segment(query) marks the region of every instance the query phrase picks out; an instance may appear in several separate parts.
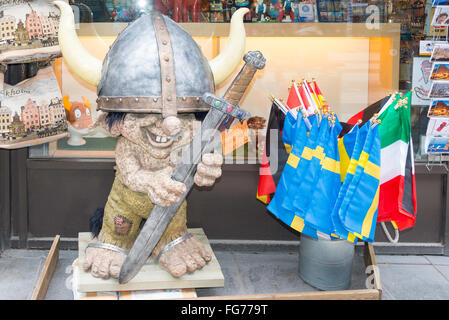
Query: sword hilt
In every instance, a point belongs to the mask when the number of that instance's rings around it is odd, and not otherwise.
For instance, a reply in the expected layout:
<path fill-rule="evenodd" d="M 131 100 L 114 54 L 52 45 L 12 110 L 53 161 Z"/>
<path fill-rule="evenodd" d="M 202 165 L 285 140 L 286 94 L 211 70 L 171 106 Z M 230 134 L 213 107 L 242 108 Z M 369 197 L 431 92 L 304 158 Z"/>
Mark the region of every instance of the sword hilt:
<path fill-rule="evenodd" d="M 225 100 L 234 105 L 238 105 L 246 90 L 250 84 L 257 70 L 264 69 L 266 60 L 263 55 L 260 51 L 250 51 L 244 55 L 243 60 L 246 62 L 240 71 L 229 87 L 224 96 Z"/>
<path fill-rule="evenodd" d="M 214 94 L 209 93 L 205 93 L 202 98 L 205 103 L 209 105 L 213 108 L 229 115 L 232 117 L 241 121 L 247 120 L 251 117 L 250 113 L 228 102 L 223 98 L 216 97 Z"/>

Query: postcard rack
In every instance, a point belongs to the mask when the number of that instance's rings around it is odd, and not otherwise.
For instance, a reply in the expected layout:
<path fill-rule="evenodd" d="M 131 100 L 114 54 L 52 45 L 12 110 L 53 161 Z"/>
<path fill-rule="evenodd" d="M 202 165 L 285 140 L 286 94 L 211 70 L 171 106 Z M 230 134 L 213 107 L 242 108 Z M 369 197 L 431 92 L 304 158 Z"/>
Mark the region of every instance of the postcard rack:
<path fill-rule="evenodd" d="M 439 154 L 437 155 L 428 155 L 427 159 L 426 168 L 428 171 L 430 173 L 434 167 L 442 167 L 447 171 L 445 172 L 449 172 L 449 168 L 447 164 L 449 160 L 449 154 Z"/>

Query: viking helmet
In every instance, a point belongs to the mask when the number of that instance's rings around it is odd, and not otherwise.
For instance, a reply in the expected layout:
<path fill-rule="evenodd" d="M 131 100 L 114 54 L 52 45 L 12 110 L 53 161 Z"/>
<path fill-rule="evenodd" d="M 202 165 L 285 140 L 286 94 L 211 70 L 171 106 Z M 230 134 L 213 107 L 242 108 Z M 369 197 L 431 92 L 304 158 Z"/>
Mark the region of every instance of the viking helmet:
<path fill-rule="evenodd" d="M 109 112 L 161 113 L 166 117 L 185 112 L 207 111 L 209 107 L 200 98 L 207 92 L 214 92 L 214 86 L 224 81 L 234 70 L 241 60 L 245 46 L 245 32 L 243 24 L 243 17 L 249 10 L 245 8 L 237 10 L 232 17 L 229 39 L 226 46 L 220 55 L 208 62 L 191 36 L 178 24 L 169 18 L 157 12 L 142 16 L 131 24 L 119 34 L 102 63 L 91 55 L 83 48 L 76 35 L 72 10 L 64 1 L 54 1 L 61 11 L 59 42 L 65 61 L 76 74 L 89 83 L 97 86 L 98 100 L 97 100 L 98 109 Z"/>

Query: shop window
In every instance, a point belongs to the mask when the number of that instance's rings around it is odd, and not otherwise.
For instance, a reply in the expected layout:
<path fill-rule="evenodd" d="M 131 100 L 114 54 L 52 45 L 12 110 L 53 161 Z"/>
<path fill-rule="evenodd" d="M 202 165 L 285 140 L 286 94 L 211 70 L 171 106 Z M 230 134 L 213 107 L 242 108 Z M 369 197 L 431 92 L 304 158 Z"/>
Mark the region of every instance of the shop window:
<path fill-rule="evenodd" d="M 281 7 L 274 1 L 248 1 L 251 13 L 245 17 L 247 38 L 245 51 L 260 50 L 267 59 L 266 69 L 258 73 L 241 103 L 241 107 L 249 111 L 254 116 L 262 117 L 267 121 L 271 107 L 270 94 L 286 100 L 290 81 L 315 78 L 328 103 L 337 114 L 340 121 L 345 121 L 364 108 L 393 92 L 414 89 L 411 114 L 412 132 L 416 161 L 427 161 L 425 150 L 427 128 L 429 120 L 427 113 L 430 100 L 425 98 L 428 88 L 426 64 L 421 63 L 430 57 L 420 54 L 420 41 L 446 35 L 430 25 L 435 11 L 431 1 L 412 0 L 368 1 L 315 1 L 283 2 Z M 102 60 L 117 36 L 131 21 L 152 10 L 159 10 L 169 14 L 174 11 L 161 7 L 165 1 L 133 0 L 111 1 L 78 0 L 72 6 L 79 23 L 77 32 L 82 44 L 93 55 Z M 219 53 L 226 43 L 228 32 L 227 23 L 233 11 L 237 9 L 235 4 L 227 5 L 220 1 L 206 1 L 202 0 L 198 15 L 191 10 L 186 17 L 174 17 L 197 41 L 207 59 L 211 59 Z M 92 136 L 84 136 L 85 144 L 76 146 L 68 144 L 68 137 L 42 146 L 30 148 L 30 157 L 113 158 L 117 140 L 98 130 Z M 64 96 L 68 96 L 71 102 L 89 104 L 93 121 L 98 115 L 96 108 L 96 89 L 74 77 L 61 58 L 55 62 L 55 70 Z M 243 159 L 259 163 L 267 129 L 249 129 L 247 145 L 228 156 L 234 159 Z M 216 96 L 222 96 L 238 71 L 238 70 L 216 89 Z M 31 32 L 42 32 L 38 29 Z M 113 29 L 109 23 L 114 23 Z"/>

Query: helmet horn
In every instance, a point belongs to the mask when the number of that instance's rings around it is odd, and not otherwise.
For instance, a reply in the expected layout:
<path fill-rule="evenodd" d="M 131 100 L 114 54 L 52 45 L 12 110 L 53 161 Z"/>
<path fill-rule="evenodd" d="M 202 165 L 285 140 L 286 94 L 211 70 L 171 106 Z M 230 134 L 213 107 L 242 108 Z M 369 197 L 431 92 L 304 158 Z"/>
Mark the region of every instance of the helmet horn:
<path fill-rule="evenodd" d="M 69 68 L 83 80 L 92 85 L 97 86 L 101 78 L 102 62 L 87 52 L 79 40 L 75 31 L 74 16 L 71 7 L 66 3 L 62 1 L 54 1 L 53 3 L 60 9 L 61 13 L 58 36 L 59 45 L 65 61 Z"/>
<path fill-rule="evenodd" d="M 244 15 L 249 12 L 249 8 L 240 8 L 232 15 L 228 40 L 225 47 L 221 53 L 209 62 L 214 77 L 215 85 L 222 83 L 236 68 L 241 61 L 245 48 L 245 43 L 246 35 L 243 20 Z"/>

